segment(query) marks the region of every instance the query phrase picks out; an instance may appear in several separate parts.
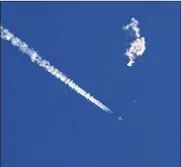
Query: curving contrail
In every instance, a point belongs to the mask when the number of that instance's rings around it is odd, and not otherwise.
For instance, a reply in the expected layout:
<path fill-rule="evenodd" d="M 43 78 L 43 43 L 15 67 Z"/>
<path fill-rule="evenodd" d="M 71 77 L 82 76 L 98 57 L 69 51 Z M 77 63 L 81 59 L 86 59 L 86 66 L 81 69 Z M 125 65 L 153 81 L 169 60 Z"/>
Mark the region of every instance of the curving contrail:
<path fill-rule="evenodd" d="M 3 39 L 11 42 L 13 46 L 18 47 L 21 52 L 27 54 L 31 59 L 31 61 L 36 63 L 41 67 L 42 67 L 52 75 L 54 76 L 64 83 L 68 85 L 68 86 L 79 94 L 83 96 L 88 100 L 93 103 L 104 111 L 108 113 L 112 113 L 112 111 L 102 103 L 94 98 L 92 95 L 81 88 L 65 75 L 56 68 L 54 66 L 50 65 L 49 61 L 46 60 L 41 58 L 37 53 L 37 52 L 30 48 L 29 48 L 27 44 L 19 39 L 20 38 L 14 37 L 14 36 L 10 31 L 9 33 L 8 29 L 4 29 L 3 26 L 0 25 L 1 29 L 1 38 Z"/>
<path fill-rule="evenodd" d="M 123 27 L 123 30 L 127 30 L 131 28 L 135 33 L 136 39 L 137 40 L 134 40 L 131 44 L 130 42 L 131 47 L 126 51 L 125 55 L 128 56 L 130 61 L 129 61 L 127 65 L 131 67 L 134 62 L 135 62 L 136 56 L 141 56 L 144 52 L 146 49 L 146 42 L 144 37 L 141 37 L 140 32 L 140 30 L 138 26 L 139 22 L 134 18 L 132 18 L 131 21 L 131 23 Z"/>

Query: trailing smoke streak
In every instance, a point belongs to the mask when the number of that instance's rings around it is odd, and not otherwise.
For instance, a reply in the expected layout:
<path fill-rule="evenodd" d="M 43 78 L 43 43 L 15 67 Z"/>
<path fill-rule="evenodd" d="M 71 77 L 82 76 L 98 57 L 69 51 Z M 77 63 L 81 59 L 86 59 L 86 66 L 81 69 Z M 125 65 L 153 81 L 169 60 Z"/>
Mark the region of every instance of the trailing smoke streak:
<path fill-rule="evenodd" d="M 131 67 L 133 63 L 134 63 L 137 56 L 141 56 L 144 52 L 146 49 L 146 42 L 144 37 L 141 37 L 140 32 L 140 30 L 138 26 L 139 22 L 134 18 L 132 18 L 131 21 L 131 23 L 123 27 L 123 30 L 128 30 L 130 28 L 135 32 L 136 40 L 134 40 L 131 44 L 130 42 L 131 47 L 126 51 L 125 55 L 128 56 L 130 61 L 129 61 L 127 65 Z"/>
<path fill-rule="evenodd" d="M 27 54 L 31 59 L 31 61 L 36 63 L 41 67 L 42 67 L 51 74 L 60 80 L 64 83 L 68 85 L 70 88 L 74 90 L 79 94 L 85 97 L 85 98 L 93 103 L 99 107 L 103 110 L 108 113 L 112 113 L 112 111 L 107 107 L 99 101 L 97 100 L 87 92 L 81 88 L 70 79 L 64 74 L 58 70 L 58 69 L 51 65 L 50 64 L 47 60 L 41 58 L 37 53 L 37 52 L 32 49 L 29 48 L 27 44 L 16 37 L 6 29 L 4 29 L 0 24 L 1 30 L 1 37 L 2 39 L 10 41 L 14 47 L 15 46 L 18 47 L 21 52 Z"/>

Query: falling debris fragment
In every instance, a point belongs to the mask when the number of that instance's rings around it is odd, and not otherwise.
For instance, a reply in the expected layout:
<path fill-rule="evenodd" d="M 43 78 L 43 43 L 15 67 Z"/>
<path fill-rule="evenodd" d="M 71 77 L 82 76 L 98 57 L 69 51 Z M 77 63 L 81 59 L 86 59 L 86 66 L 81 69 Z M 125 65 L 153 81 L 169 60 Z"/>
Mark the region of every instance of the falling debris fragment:
<path fill-rule="evenodd" d="M 120 120 L 124 120 L 123 119 L 122 117 L 118 117 L 119 122 Z"/>
<path fill-rule="evenodd" d="M 131 21 L 131 23 L 123 27 L 123 31 L 124 29 L 125 31 L 130 29 L 131 28 L 135 33 L 135 35 L 136 39 L 132 42 L 129 44 L 131 45 L 129 49 L 128 48 L 125 54 L 125 55 L 129 57 L 129 61 L 127 65 L 131 67 L 133 63 L 134 63 L 137 56 L 139 56 L 143 55 L 143 54 L 146 49 L 146 42 L 144 37 L 141 37 L 140 32 L 140 30 L 138 26 L 139 22 L 134 18 L 132 18 Z"/>

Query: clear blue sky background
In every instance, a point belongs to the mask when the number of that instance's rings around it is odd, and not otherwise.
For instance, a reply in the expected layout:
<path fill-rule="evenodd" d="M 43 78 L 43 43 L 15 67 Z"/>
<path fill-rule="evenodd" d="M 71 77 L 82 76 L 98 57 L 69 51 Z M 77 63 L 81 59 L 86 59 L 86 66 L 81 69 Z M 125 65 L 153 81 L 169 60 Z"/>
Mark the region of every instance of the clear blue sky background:
<path fill-rule="evenodd" d="M 179 100 L 180 90 L 179 86 L 180 62 L 180 24 L 179 17 L 180 11 L 179 2 L 75 2 L 51 2 L 47 3 L 37 2 L 21 2 L 13 3 L 3 2 L 2 7 L 2 20 L 3 26 L 23 40 L 32 48 L 72 79 L 84 89 L 91 93 L 96 98 L 113 110 L 114 114 L 108 114 L 76 93 L 37 65 L 32 63 L 27 55 L 23 54 L 7 41 L 2 41 L 1 57 L 2 61 L 2 138 L 2 167 L 179 167 L 179 116 Z M 129 36 L 122 31 L 122 26 L 128 23 L 133 16 L 140 21 L 141 35 L 146 38 L 147 49 L 143 56 L 138 59 L 131 69 L 126 65 L 128 60 L 124 53 L 129 44 Z M 125 121 L 118 121 L 116 116 L 123 116 Z"/>

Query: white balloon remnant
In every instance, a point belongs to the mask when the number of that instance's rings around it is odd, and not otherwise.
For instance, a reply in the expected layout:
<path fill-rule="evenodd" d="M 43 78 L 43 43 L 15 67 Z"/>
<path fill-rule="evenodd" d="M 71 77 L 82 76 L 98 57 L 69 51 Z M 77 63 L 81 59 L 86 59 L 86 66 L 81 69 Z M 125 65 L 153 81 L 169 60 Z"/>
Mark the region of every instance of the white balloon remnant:
<path fill-rule="evenodd" d="M 133 63 L 134 63 L 137 56 L 139 56 L 143 55 L 143 54 L 146 49 L 146 42 L 144 37 L 141 37 L 140 32 L 140 30 L 138 26 L 139 22 L 134 18 L 132 18 L 131 21 L 131 23 L 123 27 L 123 30 L 127 30 L 131 28 L 135 33 L 136 39 L 131 43 L 129 44 L 131 45 L 129 49 L 128 48 L 125 54 L 125 55 L 129 57 L 129 61 L 127 65 L 131 67 Z"/>

